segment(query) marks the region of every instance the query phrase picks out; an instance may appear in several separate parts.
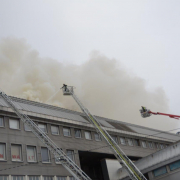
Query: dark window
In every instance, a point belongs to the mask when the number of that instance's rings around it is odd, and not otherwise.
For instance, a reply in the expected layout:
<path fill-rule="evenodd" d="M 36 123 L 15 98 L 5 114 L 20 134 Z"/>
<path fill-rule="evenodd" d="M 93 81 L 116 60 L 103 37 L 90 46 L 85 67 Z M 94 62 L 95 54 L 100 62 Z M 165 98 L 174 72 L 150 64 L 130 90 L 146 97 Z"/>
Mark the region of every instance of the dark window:
<path fill-rule="evenodd" d="M 50 162 L 50 158 L 49 151 L 46 147 L 42 147 L 41 150 L 42 162 L 46 162 L 46 163 Z"/>
<path fill-rule="evenodd" d="M 134 139 L 134 145 L 136 146 L 140 146 L 140 143 L 138 139 Z"/>
<path fill-rule="evenodd" d="M 0 117 L 0 127 L 4 127 L 4 118 L 2 117 Z"/>
<path fill-rule="evenodd" d="M 12 180 L 24 180 L 24 176 L 12 176 Z"/>
<path fill-rule="evenodd" d="M 46 180 L 53 180 L 53 176 L 43 176 L 43 179 Z"/>
<path fill-rule="evenodd" d="M 61 176 L 57 176 L 57 180 L 67 180 L 67 177 Z"/>
<path fill-rule="evenodd" d="M 167 172 L 166 166 L 163 166 L 163 167 L 156 169 L 153 171 L 155 177 L 168 173 Z"/>
<path fill-rule="evenodd" d="M 29 176 L 29 180 L 39 180 L 39 176 Z"/>
<path fill-rule="evenodd" d="M 153 143 L 152 142 L 148 142 L 149 148 L 153 149 Z"/>
<path fill-rule="evenodd" d="M 95 133 L 94 135 L 95 137 L 96 142 L 97 141 L 101 141 L 101 136 L 97 133 Z"/>
<path fill-rule="evenodd" d="M 79 129 L 75 129 L 75 137 L 77 138 L 81 138 L 81 130 Z"/>
<path fill-rule="evenodd" d="M 8 180 L 8 176 L 4 176 L 0 175 L 0 180 Z"/>
<path fill-rule="evenodd" d="M 175 170 L 176 169 L 180 168 L 180 161 L 176 161 L 176 162 L 170 164 L 169 166 L 171 171 Z"/>
<path fill-rule="evenodd" d="M 117 143 L 117 136 L 113 135 L 111 135 L 112 139 Z"/>

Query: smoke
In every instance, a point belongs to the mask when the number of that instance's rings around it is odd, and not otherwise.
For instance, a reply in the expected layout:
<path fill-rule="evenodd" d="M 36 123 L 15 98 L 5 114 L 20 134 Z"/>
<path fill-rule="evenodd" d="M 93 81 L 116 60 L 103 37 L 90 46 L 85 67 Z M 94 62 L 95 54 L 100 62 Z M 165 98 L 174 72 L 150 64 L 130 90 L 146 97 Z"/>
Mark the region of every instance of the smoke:
<path fill-rule="evenodd" d="M 167 112 L 168 108 L 168 100 L 162 88 L 158 88 L 153 92 L 149 92 L 146 88 L 146 82 L 141 78 L 130 73 L 120 64 L 114 59 L 110 59 L 96 51 L 91 53 L 88 61 L 81 65 L 65 65 L 54 59 L 48 58 L 41 58 L 36 50 L 33 50 L 24 39 L 6 38 L 0 41 L 0 88 L 4 90 L 7 94 L 27 99 L 50 104 L 74 110 L 80 111 L 77 105 L 71 97 L 64 97 L 61 91 L 57 92 L 64 83 L 75 86 L 76 93 L 80 99 L 84 104 L 93 114 L 114 119 L 150 127 L 153 127 L 157 129 L 170 129 L 177 126 L 177 122 L 161 117 L 152 117 L 145 119 L 141 119 L 139 112 L 140 106 L 144 105 L 155 111 L 163 112 Z"/>

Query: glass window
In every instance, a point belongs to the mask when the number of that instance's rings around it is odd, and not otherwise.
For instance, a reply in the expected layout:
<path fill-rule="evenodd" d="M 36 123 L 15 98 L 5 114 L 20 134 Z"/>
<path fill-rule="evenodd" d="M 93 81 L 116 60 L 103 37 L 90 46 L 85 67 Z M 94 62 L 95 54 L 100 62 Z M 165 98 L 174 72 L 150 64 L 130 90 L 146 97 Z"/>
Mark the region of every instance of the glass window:
<path fill-rule="evenodd" d="M 70 177 L 69 176 L 70 180 L 75 180 L 75 178 L 74 177 Z"/>
<path fill-rule="evenodd" d="M 91 134 L 91 132 L 89 131 L 85 131 L 85 138 L 91 140 L 92 139 Z"/>
<path fill-rule="evenodd" d="M 75 137 L 77 138 L 81 138 L 81 131 L 82 130 L 78 129 L 73 130 L 75 131 Z"/>
<path fill-rule="evenodd" d="M 74 151 L 72 150 L 67 150 L 67 155 L 73 162 L 74 160 Z"/>
<path fill-rule="evenodd" d="M 155 143 L 157 149 L 159 149 L 159 144 L 157 143 Z"/>
<path fill-rule="evenodd" d="M 117 136 L 113 135 L 111 135 L 112 139 L 117 143 Z"/>
<path fill-rule="evenodd" d="M 63 132 L 64 136 L 71 136 L 70 128 L 63 128 Z"/>
<path fill-rule="evenodd" d="M 140 146 L 140 143 L 138 139 L 134 139 L 134 145 L 136 146 Z"/>
<path fill-rule="evenodd" d="M 67 177 L 59 176 L 57 176 L 57 180 L 67 180 Z"/>
<path fill-rule="evenodd" d="M 53 176 L 43 176 L 43 179 L 46 180 L 53 180 Z"/>
<path fill-rule="evenodd" d="M 125 138 L 121 137 L 120 138 L 120 143 L 124 145 L 126 145 L 126 143 Z"/>
<path fill-rule="evenodd" d="M 95 137 L 96 142 L 97 141 L 101 141 L 101 136 L 97 133 L 95 133 L 94 135 Z"/>
<path fill-rule="evenodd" d="M 54 135 L 59 135 L 59 127 L 54 125 L 51 125 L 51 133 Z"/>
<path fill-rule="evenodd" d="M 4 176 L 0 175 L 0 180 L 8 180 L 8 176 Z"/>
<path fill-rule="evenodd" d="M 142 146 L 143 148 L 147 148 L 147 145 L 145 141 L 142 141 Z"/>
<path fill-rule="evenodd" d="M 38 127 L 45 133 L 47 133 L 47 129 L 46 124 L 38 123 Z"/>
<path fill-rule="evenodd" d="M 152 142 L 148 142 L 149 148 L 153 149 L 153 143 Z"/>
<path fill-rule="evenodd" d="M 156 168 L 153 172 L 155 177 L 162 175 L 167 173 L 167 170 L 165 166 L 162 167 L 157 169 Z"/>
<path fill-rule="evenodd" d="M 160 148 L 163 149 L 164 149 L 164 145 L 162 144 L 160 144 Z"/>
<path fill-rule="evenodd" d="M 42 147 L 41 149 L 41 153 L 42 161 L 43 163 L 47 163 L 50 162 L 50 158 L 49 151 L 46 147 Z"/>
<path fill-rule="evenodd" d="M 12 176 L 12 180 L 24 180 L 24 176 Z"/>
<path fill-rule="evenodd" d="M 39 180 L 39 176 L 29 176 L 29 180 Z"/>
<path fill-rule="evenodd" d="M 133 146 L 133 142 L 132 139 L 128 139 L 130 138 L 127 139 L 128 143 L 129 146 Z"/>
<path fill-rule="evenodd" d="M 0 160 L 5 160 L 6 158 L 6 145 L 4 143 L 0 143 Z"/>
<path fill-rule="evenodd" d="M 61 162 L 59 161 L 60 160 L 55 158 L 55 162 L 56 164 L 61 164 Z M 60 148 L 60 150 L 62 150 L 62 148 Z M 59 148 L 58 148 L 59 149 Z"/>
<path fill-rule="evenodd" d="M 180 161 L 176 161 L 176 162 L 170 164 L 169 166 L 171 171 L 175 170 L 176 169 L 180 168 Z"/>
<path fill-rule="evenodd" d="M 36 153 L 36 147 L 34 146 L 27 146 L 27 161 L 30 162 L 37 162 Z"/>
<path fill-rule="evenodd" d="M 20 129 L 20 121 L 15 119 L 9 119 L 9 127 L 12 129 Z"/>
<path fill-rule="evenodd" d="M 4 118 L 2 117 L 0 117 L 0 127 L 4 127 Z"/>
<path fill-rule="evenodd" d="M 22 161 L 22 146 L 20 145 L 16 145 L 12 144 L 11 147 L 11 148 L 12 161 Z"/>
<path fill-rule="evenodd" d="M 25 131 L 31 131 L 31 130 L 27 124 L 24 124 Z"/>

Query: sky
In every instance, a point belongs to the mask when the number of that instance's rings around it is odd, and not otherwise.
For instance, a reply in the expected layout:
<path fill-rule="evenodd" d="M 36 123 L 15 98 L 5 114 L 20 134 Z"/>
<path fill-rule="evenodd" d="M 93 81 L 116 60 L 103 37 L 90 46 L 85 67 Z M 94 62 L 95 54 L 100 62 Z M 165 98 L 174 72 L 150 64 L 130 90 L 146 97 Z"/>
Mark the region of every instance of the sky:
<path fill-rule="evenodd" d="M 24 38 L 28 44 L 38 51 L 40 57 L 49 57 L 65 64 L 81 65 L 86 62 L 93 51 L 98 51 L 111 59 L 115 59 L 126 68 L 127 72 L 142 78 L 146 81 L 146 87 L 149 91 L 153 91 L 160 86 L 163 89 L 168 99 L 169 107 L 167 113 L 180 114 L 179 109 L 180 103 L 179 99 L 180 85 L 179 81 L 180 53 L 180 13 L 179 9 L 180 5 L 180 1 L 176 0 L 171 1 L 169 0 L 110 0 L 112 1 L 104 0 L 73 0 L 33 0 L 29 1 L 25 0 L 0 0 L 0 41 L 4 38 L 10 37 L 19 38 Z"/>

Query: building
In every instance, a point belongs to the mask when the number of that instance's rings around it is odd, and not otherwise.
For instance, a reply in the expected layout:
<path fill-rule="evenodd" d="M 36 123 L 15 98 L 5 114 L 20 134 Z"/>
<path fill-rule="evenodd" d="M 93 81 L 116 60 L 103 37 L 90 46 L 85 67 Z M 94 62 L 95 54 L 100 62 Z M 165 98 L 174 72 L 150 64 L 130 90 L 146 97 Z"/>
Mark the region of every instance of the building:
<path fill-rule="evenodd" d="M 83 113 L 73 111 L 32 101 L 30 101 L 14 97 L 11 97 L 21 111 L 29 116 L 64 152 L 80 166 L 82 170 L 86 172 L 93 180 L 112 180 L 126 178 L 125 174 L 119 163 L 118 164 L 110 149 L 104 141 L 99 136 L 95 131 L 93 125 L 89 124 Z M 54 157 L 34 135 L 29 128 L 23 125 L 23 124 L 3 99 L 0 97 L 0 166 L 0 180 L 57 180 L 74 179 L 71 175 L 62 165 L 55 161 Z M 171 145 L 180 139 L 180 136 L 177 135 L 135 125 L 101 117 L 97 117 L 98 120 L 110 134 L 132 161 L 137 162 L 142 160 L 150 155 L 163 151 L 171 147 Z M 145 175 L 149 178 L 149 171 L 144 171 Z"/>

